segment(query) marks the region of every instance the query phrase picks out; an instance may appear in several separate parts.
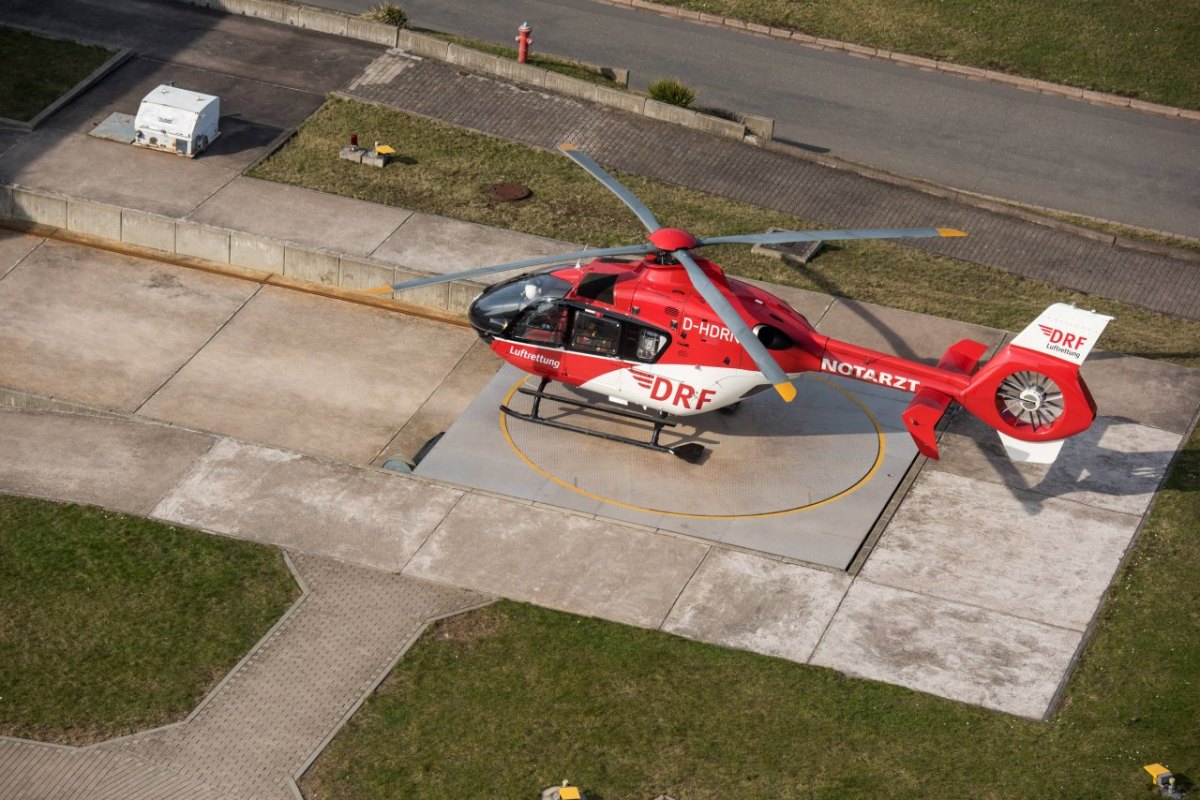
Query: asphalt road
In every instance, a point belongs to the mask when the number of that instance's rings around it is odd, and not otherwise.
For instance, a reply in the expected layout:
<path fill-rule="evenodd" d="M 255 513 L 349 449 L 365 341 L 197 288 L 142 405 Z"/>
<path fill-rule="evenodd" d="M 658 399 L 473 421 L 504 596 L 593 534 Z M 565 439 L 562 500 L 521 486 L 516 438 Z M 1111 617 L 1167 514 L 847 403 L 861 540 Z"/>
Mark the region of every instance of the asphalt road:
<path fill-rule="evenodd" d="M 1127 110 L 1109 109 L 1075 101 L 752 36 L 584 0 L 402 0 L 411 24 L 510 45 L 522 20 L 531 22 L 536 51 L 631 69 L 635 89 L 661 76 L 677 76 L 698 90 L 698 103 L 774 117 L 777 137 L 819 152 L 968 191 L 1200 238 L 1200 125 Z M 357 12 L 376 4 L 375 0 L 313 0 L 328 7 Z"/>

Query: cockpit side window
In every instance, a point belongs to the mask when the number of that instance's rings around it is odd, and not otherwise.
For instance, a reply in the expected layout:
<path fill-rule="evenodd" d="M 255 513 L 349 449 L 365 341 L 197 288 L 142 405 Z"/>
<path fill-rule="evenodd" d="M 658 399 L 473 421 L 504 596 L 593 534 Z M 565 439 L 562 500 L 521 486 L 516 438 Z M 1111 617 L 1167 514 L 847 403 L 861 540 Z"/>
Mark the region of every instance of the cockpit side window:
<path fill-rule="evenodd" d="M 598 317 L 584 312 L 577 312 L 572 330 L 571 341 L 572 349 L 596 354 L 613 356 L 617 354 L 622 324 L 617 320 Z"/>
<path fill-rule="evenodd" d="M 567 316 L 567 308 L 552 300 L 540 302 L 525 309 L 514 323 L 510 334 L 513 338 L 531 343 L 559 347 L 564 344 Z"/>

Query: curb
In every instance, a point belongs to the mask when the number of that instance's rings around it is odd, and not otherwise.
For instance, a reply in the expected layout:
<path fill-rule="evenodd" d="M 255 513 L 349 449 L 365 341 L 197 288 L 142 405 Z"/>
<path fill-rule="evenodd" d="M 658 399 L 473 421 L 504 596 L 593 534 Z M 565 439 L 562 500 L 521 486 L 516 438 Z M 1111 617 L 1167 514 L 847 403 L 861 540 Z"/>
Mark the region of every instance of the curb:
<path fill-rule="evenodd" d="M 756 115 L 747 115 L 744 122 L 736 122 L 681 107 L 666 105 L 618 86 L 609 87 L 490 54 L 434 37 L 342 12 L 283 0 L 174 0 L 182 3 L 275 22 L 387 46 L 407 54 L 438 60 L 501 78 L 704 131 L 719 136 L 741 140 L 748 134 L 770 136 L 774 120 Z M 628 70 L 613 69 L 617 76 L 628 82 Z"/>
<path fill-rule="evenodd" d="M 459 280 L 407 292 L 402 302 L 386 294 L 368 295 L 363 290 L 414 278 L 429 277 L 429 273 L 365 257 L 349 255 L 219 227 L 29 188 L 0 184 L 0 227 L 60 241 L 75 243 L 141 258 L 147 258 L 260 283 L 404 313 L 465 327 L 467 307 L 486 285 Z"/>
<path fill-rule="evenodd" d="M 643 0 L 591 0 L 597 3 L 655 13 L 661 16 L 676 18 L 712 27 L 718 27 L 760 37 L 789 41 L 814 49 L 838 51 L 859 57 L 887 61 L 973 80 L 982 80 L 1003 84 L 1026 91 L 1062 96 L 1094 105 L 1129 109 L 1158 116 L 1200 122 L 1200 110 L 1184 109 L 1096 91 L 945 61 L 893 52 L 887 50 L 809 35 L 793 29 L 768 26 L 736 18 L 715 15 Z"/>

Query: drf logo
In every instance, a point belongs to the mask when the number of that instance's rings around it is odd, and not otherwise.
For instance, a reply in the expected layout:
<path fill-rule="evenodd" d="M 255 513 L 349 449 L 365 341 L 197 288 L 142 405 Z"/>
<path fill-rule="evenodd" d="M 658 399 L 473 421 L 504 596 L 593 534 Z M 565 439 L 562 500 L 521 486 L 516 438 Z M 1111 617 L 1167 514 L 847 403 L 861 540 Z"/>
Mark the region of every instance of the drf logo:
<path fill-rule="evenodd" d="M 1049 343 L 1076 350 L 1083 348 L 1089 338 L 1064 331 L 1050 326 L 1038 324 L 1040 329 L 1048 338 Z"/>
<path fill-rule="evenodd" d="M 631 368 L 630 373 L 641 388 L 648 390 L 650 399 L 657 402 L 668 402 L 672 405 L 686 409 L 697 411 L 712 400 L 716 393 L 713 389 L 699 389 L 681 381 L 673 381 L 665 377 L 653 375 L 645 371 Z"/>

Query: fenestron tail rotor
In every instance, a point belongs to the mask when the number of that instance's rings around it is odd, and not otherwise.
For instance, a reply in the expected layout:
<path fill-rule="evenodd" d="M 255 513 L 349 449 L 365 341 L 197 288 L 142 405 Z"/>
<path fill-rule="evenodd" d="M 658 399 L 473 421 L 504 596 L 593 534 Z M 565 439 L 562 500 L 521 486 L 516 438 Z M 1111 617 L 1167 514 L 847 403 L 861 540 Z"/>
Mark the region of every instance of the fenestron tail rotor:
<path fill-rule="evenodd" d="M 948 228 L 874 229 L 815 231 L 788 231 L 711 237 L 699 239 L 683 229 L 663 227 L 647 206 L 588 155 L 567 142 L 558 149 L 619 198 L 637 217 L 647 230 L 647 241 L 640 244 L 581 251 L 553 256 L 536 257 L 442 275 L 417 279 L 368 290 L 373 293 L 386 293 L 520 269 L 570 262 L 578 259 L 625 255 L 644 255 L 657 252 L 682 264 L 696 290 L 744 349 L 785 401 L 791 401 L 797 393 L 783 369 L 755 335 L 738 308 L 712 281 L 689 253 L 700 246 L 723 244 L 757 244 L 864 239 L 902 238 L 929 238 L 965 236 L 965 232 Z M 1034 419 L 1045 419 L 1050 412 L 1039 407 Z"/>
<path fill-rule="evenodd" d="M 1000 383 L 996 393 L 997 408 L 1004 420 L 1015 427 L 1028 429 L 1035 433 L 1048 428 L 1061 416 L 1064 410 L 1063 393 L 1055 381 L 1046 375 L 1031 371 L 1019 371 L 1009 375 Z"/>

